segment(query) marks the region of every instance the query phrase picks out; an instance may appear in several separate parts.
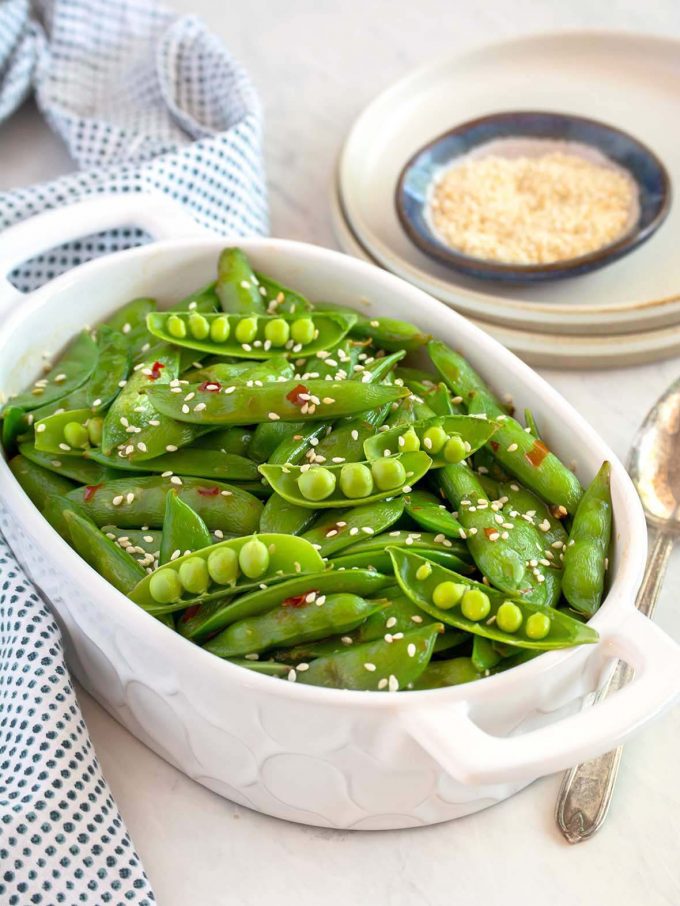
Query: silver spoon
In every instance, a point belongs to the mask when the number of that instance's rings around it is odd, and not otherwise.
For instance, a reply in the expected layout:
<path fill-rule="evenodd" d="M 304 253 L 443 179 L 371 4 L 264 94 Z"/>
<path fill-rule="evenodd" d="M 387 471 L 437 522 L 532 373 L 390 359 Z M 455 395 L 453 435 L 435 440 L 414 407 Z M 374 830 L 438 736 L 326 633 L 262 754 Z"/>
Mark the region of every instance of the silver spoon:
<path fill-rule="evenodd" d="M 639 429 L 631 450 L 629 471 L 641 499 L 653 539 L 644 577 L 636 599 L 636 607 L 649 618 L 653 614 L 671 550 L 680 532 L 680 380 L 677 380 L 656 403 Z M 564 776 L 556 805 L 556 821 L 567 841 L 572 844 L 590 839 L 603 824 L 610 806 L 622 752 L 620 748 L 572 768 Z M 633 671 L 624 661 L 618 661 L 607 682 L 591 699 L 594 705 L 625 685 L 633 678 Z"/>

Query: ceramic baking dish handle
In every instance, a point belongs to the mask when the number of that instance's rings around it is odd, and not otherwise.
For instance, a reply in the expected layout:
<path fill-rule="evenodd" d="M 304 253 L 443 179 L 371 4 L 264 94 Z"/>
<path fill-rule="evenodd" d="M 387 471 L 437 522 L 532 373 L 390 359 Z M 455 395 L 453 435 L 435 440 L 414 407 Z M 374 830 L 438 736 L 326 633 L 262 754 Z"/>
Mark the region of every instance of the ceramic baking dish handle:
<path fill-rule="evenodd" d="M 0 234 L 0 318 L 24 295 L 8 280 L 8 275 L 20 264 L 63 243 L 85 237 L 105 230 L 123 227 L 138 227 L 144 230 L 154 239 L 182 238 L 211 235 L 202 227 L 177 203 L 160 193 L 130 193 L 126 194 L 101 194 L 76 203 L 42 213 L 11 226 Z"/>
<path fill-rule="evenodd" d="M 409 709 L 401 713 L 408 732 L 452 777 L 465 784 L 484 785 L 526 780 L 567 768 L 617 747 L 638 727 L 667 706 L 680 692 L 680 647 L 650 620 L 635 610 L 629 613 L 623 625 L 612 635 L 601 643 L 606 656 L 619 657 L 634 666 L 635 675 L 631 683 L 596 705 L 535 730 L 509 737 L 496 737 L 485 732 L 472 720 L 466 703 L 447 708 Z"/>

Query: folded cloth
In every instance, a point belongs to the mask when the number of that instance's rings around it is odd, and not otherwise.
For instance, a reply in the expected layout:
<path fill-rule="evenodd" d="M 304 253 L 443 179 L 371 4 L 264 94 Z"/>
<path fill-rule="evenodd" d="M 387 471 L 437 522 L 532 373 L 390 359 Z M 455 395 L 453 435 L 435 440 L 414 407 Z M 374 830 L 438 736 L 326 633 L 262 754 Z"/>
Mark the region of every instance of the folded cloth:
<path fill-rule="evenodd" d="M 180 201 L 200 224 L 231 235 L 266 232 L 267 214 L 261 151 L 261 119 L 257 99 L 249 80 L 220 43 L 196 18 L 173 15 L 149 0 L 48 0 L 31 6 L 28 0 L 2 0 L 0 7 L 0 120 L 9 116 L 33 90 L 40 112 L 65 142 L 80 171 L 46 184 L 0 194 L 0 229 L 43 210 L 101 192 L 158 191 Z M 10 904 L 151 904 L 156 899 L 102 775 L 65 666 L 59 628 L 0 535 L 0 902 Z M 25 292 L 88 258 L 144 241 L 144 235 L 134 230 L 116 230 L 65 245 L 55 254 L 24 263 L 11 278 Z"/>

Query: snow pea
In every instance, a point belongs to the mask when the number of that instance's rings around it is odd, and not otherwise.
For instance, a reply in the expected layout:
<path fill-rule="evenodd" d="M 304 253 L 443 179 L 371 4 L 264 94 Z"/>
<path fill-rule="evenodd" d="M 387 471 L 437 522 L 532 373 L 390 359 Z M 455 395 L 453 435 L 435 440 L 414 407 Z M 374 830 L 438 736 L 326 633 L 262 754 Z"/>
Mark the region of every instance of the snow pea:
<path fill-rule="evenodd" d="M 90 520 L 72 510 L 66 509 L 64 513 L 70 543 L 79 555 L 100 575 L 121 592 L 127 594 L 145 575 L 145 570 L 135 559 L 109 538 Z"/>
<path fill-rule="evenodd" d="M 364 444 L 364 452 L 367 459 L 371 460 L 408 450 L 421 449 L 432 458 L 432 469 L 440 468 L 452 462 L 459 462 L 488 442 L 497 428 L 497 424 L 489 420 L 482 420 L 462 415 L 450 415 L 448 416 L 436 416 L 423 420 L 400 424 L 386 431 L 373 435 Z"/>
<path fill-rule="evenodd" d="M 404 508 L 403 499 L 399 497 L 389 500 L 382 500 L 338 512 L 334 510 L 328 513 L 322 513 L 312 526 L 302 536 L 316 547 L 322 557 L 329 557 L 350 546 L 354 545 L 359 539 L 368 535 L 378 535 L 385 531 L 401 518 Z"/>
<path fill-rule="evenodd" d="M 180 485 L 159 476 L 131 476 L 104 482 L 96 486 L 78 488 L 69 492 L 68 497 L 84 509 L 98 526 L 113 523 L 124 528 L 138 528 L 145 524 L 154 529 L 163 525 L 166 492 L 175 485 L 181 498 L 199 514 L 211 531 L 216 529 L 248 535 L 257 529 L 263 504 L 251 494 L 233 485 L 201 479 L 175 476 Z"/>
<path fill-rule="evenodd" d="M 275 532 L 294 535 L 302 535 L 316 517 L 315 511 L 291 503 L 274 492 L 266 502 L 260 520 L 260 530 L 264 532 Z"/>
<path fill-rule="evenodd" d="M 202 518 L 187 504 L 180 498 L 175 490 L 171 488 L 166 495 L 159 560 L 160 566 L 178 557 L 211 545 L 212 539 L 209 531 Z"/>
<path fill-rule="evenodd" d="M 185 611 L 178 624 L 178 631 L 187 638 L 198 640 L 205 638 L 235 622 L 265 613 L 287 601 L 291 606 L 311 595 L 316 596 L 344 592 L 369 597 L 379 592 L 394 580 L 389 577 L 365 570 L 353 570 L 345 573 L 331 570 L 315 573 L 309 573 L 284 580 L 263 589 L 258 588 L 236 598 L 211 601 L 201 605 L 196 612 Z"/>
<path fill-rule="evenodd" d="M 160 473 L 170 472 L 181 475 L 230 481 L 252 481 L 258 478 L 257 465 L 246 457 L 232 453 L 226 453 L 219 450 L 184 447 L 175 452 L 165 453 L 151 459 L 147 459 L 142 462 L 131 462 L 126 458 L 115 455 L 107 456 L 98 449 L 84 450 L 85 462 L 98 463 L 113 470 L 138 472 L 142 468 L 145 472 Z M 95 483 L 87 480 L 88 484 Z"/>
<path fill-rule="evenodd" d="M 176 388 L 165 386 L 154 386 L 147 389 L 148 398 L 158 411 L 179 421 L 201 425 L 248 425 L 269 421 L 327 420 L 346 415 L 352 415 L 401 398 L 405 392 L 400 388 L 348 381 L 337 383 L 325 381 L 311 380 L 303 384 L 292 381 L 277 382 L 252 389 L 238 383 L 215 393 L 196 384 L 184 385 L 179 393 L 173 392 Z M 187 401 L 187 394 L 196 394 Z"/>
<path fill-rule="evenodd" d="M 352 335 L 365 339 L 370 339 L 375 347 L 391 351 L 404 350 L 408 352 L 416 351 L 430 340 L 430 335 L 425 334 L 414 325 L 408 322 L 382 316 L 371 317 L 355 310 L 328 302 L 315 302 L 314 307 L 315 311 L 331 312 L 352 313 L 356 315 L 357 319 L 351 330 Z"/>
<path fill-rule="evenodd" d="M 429 492 L 424 490 L 417 489 L 403 497 L 405 510 L 409 517 L 421 527 L 437 534 L 442 534 L 450 538 L 461 538 L 465 536 L 463 526 L 441 500 Z"/>
<path fill-rule="evenodd" d="M 314 306 L 300 293 L 281 284 L 269 276 L 255 270 L 255 276 L 259 285 L 259 291 L 267 307 L 267 312 L 271 314 L 285 313 L 291 315 L 313 310 Z"/>
<path fill-rule="evenodd" d="M 414 688 L 419 690 L 428 689 L 442 688 L 474 681 L 483 677 L 484 673 L 478 670 L 470 657 L 458 657 L 453 659 L 432 661 L 414 684 Z"/>
<path fill-rule="evenodd" d="M 403 689 L 412 688 L 429 663 L 437 636 L 444 627 L 436 623 L 403 633 L 403 637 L 389 642 L 382 639 L 350 647 L 345 651 L 313 660 L 305 671 L 297 669 L 294 678 L 300 683 L 343 689 L 386 691 L 393 692 Z"/>
<path fill-rule="evenodd" d="M 147 328 L 152 335 L 167 343 L 212 354 L 253 359 L 265 359 L 280 355 L 283 350 L 297 354 L 309 355 L 336 345 L 348 332 L 354 322 L 353 316 L 323 314 L 305 315 L 243 315 L 211 313 L 205 315 L 157 312 L 147 315 Z"/>
<path fill-rule="evenodd" d="M 66 349 L 63 354 L 45 376 L 35 381 L 30 389 L 14 396 L 9 400 L 9 405 L 22 408 L 27 412 L 62 399 L 87 381 L 95 368 L 98 356 L 98 347 L 90 332 L 84 329 Z"/>
<path fill-rule="evenodd" d="M 284 602 L 279 606 L 256 617 L 250 617 L 234 623 L 203 645 L 205 649 L 220 657 L 231 657 L 266 651 L 275 648 L 286 647 L 323 638 L 333 634 L 352 631 L 376 610 L 377 605 L 357 595 L 346 593 L 334 593 L 309 601 L 304 600 L 298 604 L 288 605 Z"/>
<path fill-rule="evenodd" d="M 132 600 L 150 612 L 161 613 L 184 609 L 192 605 L 220 597 L 232 596 L 271 581 L 280 581 L 292 574 L 315 573 L 323 570 L 323 560 L 309 543 L 295 536 L 264 534 L 250 534 L 217 543 L 185 556 L 174 559 L 143 579 L 128 595 Z"/>
<path fill-rule="evenodd" d="M 585 493 L 575 513 L 568 541 L 564 551 L 563 593 L 570 605 L 579 612 L 590 616 L 599 608 L 603 592 L 609 550 L 611 539 L 612 507 L 610 487 L 610 464 L 605 461 Z"/>
<path fill-rule="evenodd" d="M 296 466 L 266 464 L 259 466 L 259 470 L 276 492 L 292 503 L 315 508 L 337 508 L 370 503 L 410 491 L 412 486 L 425 475 L 431 463 L 430 457 L 421 452 L 400 454 L 368 463 L 338 464 L 325 466 L 311 465 Z M 351 475 L 351 479 L 345 483 L 346 469 L 358 467 L 364 470 L 360 473 L 361 483 L 355 479 L 355 471 Z M 395 468 L 388 472 L 383 469 L 387 463 Z"/>
<path fill-rule="evenodd" d="M 74 483 L 66 478 L 45 469 L 31 461 L 22 455 L 15 455 L 8 463 L 10 470 L 21 487 L 37 508 L 42 511 L 50 495 L 61 496 L 74 489 Z"/>
<path fill-rule="evenodd" d="M 254 273 L 246 256 L 241 249 L 233 247 L 222 250 L 218 262 L 218 272 L 215 290 L 223 312 L 242 314 L 260 314 L 265 312 L 264 298 L 259 291 L 259 282 Z"/>
<path fill-rule="evenodd" d="M 405 594 L 426 613 L 445 624 L 471 633 L 519 647 L 550 650 L 597 642 L 598 633 L 589 626 L 582 624 L 559 611 L 518 598 L 508 599 L 504 593 L 427 560 L 416 554 L 393 548 L 388 548 L 393 561 L 395 576 Z M 499 609 L 506 604 L 502 625 L 516 626 L 512 632 L 499 628 Z M 516 622 L 505 621 L 505 614 L 516 617 Z M 446 605 L 444 609 L 435 602 Z"/>
<path fill-rule="evenodd" d="M 52 454 L 37 450 L 33 443 L 26 442 L 19 445 L 19 453 L 27 459 L 42 467 L 79 483 L 88 485 L 95 484 L 104 480 L 108 471 L 97 463 L 88 461 L 81 456 L 67 453 Z"/>

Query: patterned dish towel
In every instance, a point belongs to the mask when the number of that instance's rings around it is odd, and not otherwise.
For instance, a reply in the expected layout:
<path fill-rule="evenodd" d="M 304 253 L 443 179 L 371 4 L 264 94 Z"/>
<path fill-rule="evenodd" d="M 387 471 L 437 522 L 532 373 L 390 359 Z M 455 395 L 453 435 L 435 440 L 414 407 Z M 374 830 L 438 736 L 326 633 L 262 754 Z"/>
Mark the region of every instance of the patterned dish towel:
<path fill-rule="evenodd" d="M 261 150 L 261 117 L 257 99 L 249 80 L 222 45 L 198 20 L 169 13 L 150 0 L 47 0 L 31 5 L 29 0 L 0 0 L 0 121 L 8 117 L 32 91 L 49 125 L 65 142 L 80 171 L 46 184 L 0 194 L 0 229 L 37 212 L 101 192 L 158 191 L 180 201 L 201 225 L 229 235 L 266 233 L 268 224 Z M 56 623 L 0 535 L 0 902 L 4 904 L 152 904 L 153 892 L 102 775 L 64 663 L 62 643 Z M 68 244 L 57 255 L 24 263 L 11 279 L 26 292 L 83 260 L 145 241 L 139 231 L 117 230 Z"/>

